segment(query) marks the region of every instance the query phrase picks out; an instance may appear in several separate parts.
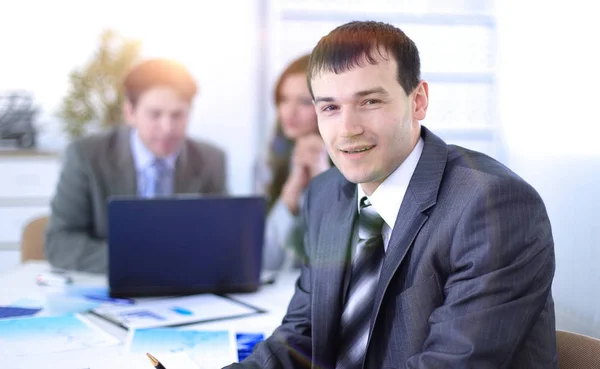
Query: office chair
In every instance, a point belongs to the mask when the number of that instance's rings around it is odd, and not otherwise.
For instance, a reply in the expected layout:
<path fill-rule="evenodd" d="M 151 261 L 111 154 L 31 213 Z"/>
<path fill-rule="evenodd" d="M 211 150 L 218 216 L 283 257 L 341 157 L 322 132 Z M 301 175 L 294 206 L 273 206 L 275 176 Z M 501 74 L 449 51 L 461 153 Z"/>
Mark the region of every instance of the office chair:
<path fill-rule="evenodd" d="M 31 222 L 27 224 L 23 231 L 21 243 L 21 262 L 24 262 L 28 260 L 45 260 L 44 246 L 46 225 L 48 220 L 48 216 L 44 216 L 32 220 Z"/>
<path fill-rule="evenodd" d="M 559 369 L 575 369 L 600 368 L 600 340 L 587 336 L 570 332 L 557 330 L 556 334 L 559 365 Z"/>

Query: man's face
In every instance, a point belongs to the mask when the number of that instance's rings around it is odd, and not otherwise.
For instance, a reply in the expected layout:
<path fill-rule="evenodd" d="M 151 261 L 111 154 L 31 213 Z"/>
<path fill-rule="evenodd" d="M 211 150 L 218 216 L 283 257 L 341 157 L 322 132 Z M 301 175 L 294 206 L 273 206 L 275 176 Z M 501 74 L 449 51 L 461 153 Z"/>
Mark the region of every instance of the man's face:
<path fill-rule="evenodd" d="M 146 147 L 157 157 L 165 157 L 177 151 L 185 140 L 190 110 L 190 103 L 180 97 L 176 91 L 167 87 L 156 87 L 147 90 L 138 98 L 137 103 L 134 105 L 127 101 L 125 105 L 125 115 L 128 123 L 136 129 L 140 138 Z"/>
<path fill-rule="evenodd" d="M 428 99 L 428 88 L 426 82 L 421 82 L 408 97 L 397 79 L 397 65 L 392 56 L 386 56 L 387 61 L 375 53 L 378 64 L 370 64 L 363 59 L 363 67 L 359 66 L 339 74 L 323 70 L 311 80 L 315 101 L 319 129 L 332 159 L 336 166 L 349 181 L 360 184 L 367 194 L 371 194 L 408 156 L 418 141 L 420 134 L 420 120 L 425 118 Z"/>

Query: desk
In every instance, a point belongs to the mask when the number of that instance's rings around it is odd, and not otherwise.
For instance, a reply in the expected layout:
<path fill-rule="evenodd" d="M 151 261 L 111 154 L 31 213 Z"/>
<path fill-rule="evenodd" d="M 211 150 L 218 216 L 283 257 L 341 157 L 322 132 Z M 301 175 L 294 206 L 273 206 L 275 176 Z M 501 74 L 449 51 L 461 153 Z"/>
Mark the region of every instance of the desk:
<path fill-rule="evenodd" d="M 252 316 L 213 322 L 188 325 L 184 329 L 194 329 L 219 330 L 230 329 L 238 331 L 255 332 L 263 332 L 268 336 L 280 324 L 294 291 L 294 286 L 300 272 L 290 271 L 280 273 L 274 284 L 262 286 L 258 292 L 249 294 L 231 294 L 230 296 L 242 302 L 267 310 L 267 313 Z M 39 274 L 49 271 L 51 266 L 46 262 L 28 262 L 18 267 L 0 275 L 0 305 L 7 305 L 24 298 L 29 298 L 43 301 L 45 296 L 51 287 L 38 286 L 35 281 L 35 277 Z M 124 343 L 128 331 L 92 314 L 82 314 L 89 320 Z M 90 286 L 106 286 L 107 281 L 105 276 L 82 273 L 69 273 L 73 278 L 75 284 Z M 68 356 L 78 355 L 77 351 L 72 352 L 52 354 L 48 362 L 58 363 L 66 360 L 73 361 Z M 122 345 L 95 349 L 92 355 L 110 355 L 122 349 Z M 37 360 L 26 358 L 19 364 L 18 368 L 33 368 L 34 362 L 39 364 L 39 357 Z"/>

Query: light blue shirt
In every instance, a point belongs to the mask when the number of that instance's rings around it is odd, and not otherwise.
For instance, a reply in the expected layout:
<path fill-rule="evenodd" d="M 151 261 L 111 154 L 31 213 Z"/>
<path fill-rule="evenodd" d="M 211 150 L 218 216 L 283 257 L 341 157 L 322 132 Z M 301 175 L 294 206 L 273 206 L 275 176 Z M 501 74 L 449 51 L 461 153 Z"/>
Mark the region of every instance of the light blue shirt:
<path fill-rule="evenodd" d="M 175 165 L 178 154 L 177 152 L 163 159 L 165 172 L 159 179 L 160 194 L 156 192 L 153 185 L 160 175 L 159 171 L 155 163 L 157 159 L 154 155 L 142 142 L 136 130 L 131 130 L 130 143 L 134 165 L 136 170 L 137 186 L 137 195 L 143 197 L 152 197 L 160 195 L 164 196 L 174 194 L 174 188 Z"/>

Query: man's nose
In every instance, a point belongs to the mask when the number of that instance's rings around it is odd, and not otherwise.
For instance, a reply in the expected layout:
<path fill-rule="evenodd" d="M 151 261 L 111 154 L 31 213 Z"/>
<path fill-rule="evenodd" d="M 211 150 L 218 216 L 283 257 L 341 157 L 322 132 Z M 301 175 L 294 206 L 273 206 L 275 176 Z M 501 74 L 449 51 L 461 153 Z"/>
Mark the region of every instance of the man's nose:
<path fill-rule="evenodd" d="M 164 133 L 169 133 L 174 130 L 174 129 L 176 125 L 175 119 L 166 114 L 162 116 L 159 123 L 160 131 Z"/>
<path fill-rule="evenodd" d="M 352 109 L 347 109 L 342 111 L 340 115 L 340 128 L 339 135 L 342 137 L 353 137 L 362 134 L 364 130 L 362 129 L 360 118 L 357 112 Z"/>

